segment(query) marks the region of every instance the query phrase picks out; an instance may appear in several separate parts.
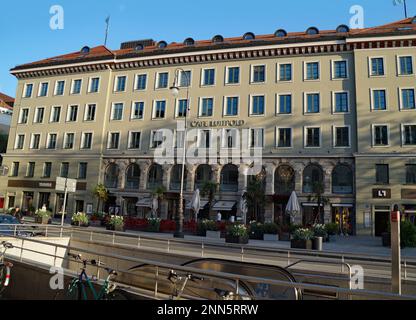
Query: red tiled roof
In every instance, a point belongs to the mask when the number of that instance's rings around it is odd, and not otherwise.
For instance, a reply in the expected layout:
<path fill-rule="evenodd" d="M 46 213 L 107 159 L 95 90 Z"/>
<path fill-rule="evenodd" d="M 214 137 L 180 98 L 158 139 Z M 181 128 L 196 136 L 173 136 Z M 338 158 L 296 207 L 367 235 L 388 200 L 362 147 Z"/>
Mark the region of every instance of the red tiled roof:
<path fill-rule="evenodd" d="M 17 71 L 23 69 L 58 65 L 81 62 L 88 62 L 112 59 L 120 59 L 137 56 L 150 56 L 156 54 L 166 54 L 180 52 L 187 52 L 207 49 L 240 47 L 257 45 L 261 44 L 278 43 L 293 43 L 309 41 L 320 41 L 343 38 L 353 38 L 369 36 L 376 36 L 396 34 L 416 34 L 416 24 L 412 22 L 414 18 L 409 18 L 380 26 L 362 29 L 352 29 L 346 33 L 337 33 L 336 30 L 325 30 L 321 31 L 316 35 L 307 35 L 306 32 L 296 32 L 288 33 L 286 37 L 278 38 L 273 34 L 263 35 L 257 35 L 254 40 L 245 40 L 240 37 L 224 38 L 223 42 L 219 44 L 213 44 L 212 40 L 205 40 L 195 41 L 195 45 L 187 46 L 182 43 L 178 43 L 174 42 L 169 44 L 163 49 L 158 48 L 156 44 L 152 46 L 146 46 L 142 51 L 137 51 L 133 48 L 127 49 L 111 50 L 103 46 L 91 48 L 88 54 L 83 53 L 79 51 L 68 54 L 62 55 L 15 67 L 12 71 Z"/>
<path fill-rule="evenodd" d="M 11 97 L 0 92 L 0 102 L 1 106 L 11 110 L 13 110 L 14 100 L 15 102 L 14 98 Z"/>

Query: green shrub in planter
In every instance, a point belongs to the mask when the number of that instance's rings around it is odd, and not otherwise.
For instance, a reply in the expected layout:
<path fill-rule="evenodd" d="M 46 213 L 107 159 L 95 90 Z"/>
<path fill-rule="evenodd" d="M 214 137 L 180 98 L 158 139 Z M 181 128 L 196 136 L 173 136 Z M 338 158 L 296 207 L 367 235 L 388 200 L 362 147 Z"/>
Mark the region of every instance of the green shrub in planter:
<path fill-rule="evenodd" d="M 263 226 L 264 235 L 265 234 L 271 234 L 275 235 L 279 234 L 279 226 L 275 223 L 265 223 Z"/>
<path fill-rule="evenodd" d="M 205 219 L 203 220 L 198 222 L 197 227 L 197 234 L 200 236 L 206 236 L 206 232 L 209 231 L 218 231 L 218 226 L 216 222 L 212 220 Z"/>
<path fill-rule="evenodd" d="M 52 212 L 48 210 L 38 209 L 35 213 L 35 220 L 37 223 L 48 224 L 52 216 Z"/>
<path fill-rule="evenodd" d="M 227 227 L 226 238 L 226 242 L 233 243 L 247 244 L 249 239 L 248 229 L 245 225 L 238 223 L 233 223 Z"/>
<path fill-rule="evenodd" d="M 305 249 L 311 250 L 312 248 L 312 239 L 314 235 L 313 231 L 309 229 L 300 228 L 295 230 L 293 234 L 293 238 L 291 241 L 291 246 L 292 248 Z"/>
<path fill-rule="evenodd" d="M 148 224 L 147 225 L 147 229 L 145 229 L 149 232 L 159 232 L 160 230 L 160 225 L 161 219 L 157 218 L 148 218 L 147 220 Z"/>
<path fill-rule="evenodd" d="M 259 222 L 253 221 L 251 221 L 249 225 L 249 237 L 250 239 L 263 240 L 264 230 L 264 225 Z"/>
<path fill-rule="evenodd" d="M 89 220 L 88 216 L 84 213 L 82 212 L 78 212 L 72 216 L 72 223 L 70 224 L 77 226 L 81 226 L 85 227 L 89 226 Z"/>
<path fill-rule="evenodd" d="M 339 225 L 335 223 L 329 223 L 325 225 L 325 227 L 327 234 L 333 236 L 333 235 L 337 235 L 339 232 Z"/>
<path fill-rule="evenodd" d="M 304 228 L 302 227 L 304 226 L 297 224 L 292 224 L 289 226 L 289 230 L 292 235 L 296 230 Z"/>
<path fill-rule="evenodd" d="M 404 247 L 416 247 L 416 227 L 409 221 L 403 221 L 405 222 L 401 222 L 400 231 L 400 238 L 401 246 Z"/>
<path fill-rule="evenodd" d="M 313 232 L 315 237 L 321 237 L 325 240 L 328 235 L 325 225 L 321 224 L 315 224 L 312 229 Z"/>
<path fill-rule="evenodd" d="M 120 231 L 124 231 L 124 218 L 121 216 L 119 216 L 111 215 L 107 225 L 107 229 L 111 230 Z"/>

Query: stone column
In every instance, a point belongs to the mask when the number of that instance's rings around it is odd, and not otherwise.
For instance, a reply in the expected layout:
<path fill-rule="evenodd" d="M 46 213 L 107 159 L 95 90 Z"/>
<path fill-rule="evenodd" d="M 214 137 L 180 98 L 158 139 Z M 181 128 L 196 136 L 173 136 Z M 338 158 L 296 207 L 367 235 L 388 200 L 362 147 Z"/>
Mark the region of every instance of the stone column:
<path fill-rule="evenodd" d="M 146 191 L 147 187 L 148 174 L 151 163 L 148 159 L 147 161 L 143 161 L 139 163 L 140 171 L 140 177 L 139 190 L 143 192 Z"/>

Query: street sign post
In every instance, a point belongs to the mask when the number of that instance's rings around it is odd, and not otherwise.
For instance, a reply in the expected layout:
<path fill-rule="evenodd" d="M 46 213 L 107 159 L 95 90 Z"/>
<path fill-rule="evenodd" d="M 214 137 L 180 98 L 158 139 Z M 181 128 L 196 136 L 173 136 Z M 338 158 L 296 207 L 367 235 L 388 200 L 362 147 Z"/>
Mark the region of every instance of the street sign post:
<path fill-rule="evenodd" d="M 64 192 L 64 200 L 62 210 L 62 215 L 61 226 L 64 226 L 64 222 L 66 209 L 67 195 L 69 193 L 76 193 L 77 181 L 78 180 L 59 177 L 57 177 L 56 182 L 56 190 Z"/>
<path fill-rule="evenodd" d="M 398 206 L 399 205 L 395 205 L 393 210 L 391 213 L 391 217 L 390 221 L 391 227 L 391 251 L 392 257 L 391 261 L 392 265 L 391 274 L 392 280 L 392 292 L 394 293 L 401 294 L 401 258 L 400 235 L 400 212 Z"/>

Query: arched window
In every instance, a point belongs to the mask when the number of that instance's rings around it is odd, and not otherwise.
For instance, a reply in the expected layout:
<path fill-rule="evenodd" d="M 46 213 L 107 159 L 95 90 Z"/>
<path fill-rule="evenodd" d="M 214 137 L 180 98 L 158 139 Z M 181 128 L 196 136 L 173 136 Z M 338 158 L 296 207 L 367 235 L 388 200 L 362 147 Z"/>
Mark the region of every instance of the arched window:
<path fill-rule="evenodd" d="M 307 29 L 306 34 L 309 35 L 315 35 L 319 34 L 319 30 L 315 27 L 311 27 Z"/>
<path fill-rule="evenodd" d="M 415 17 L 413 17 L 412 21 L 411 19 L 411 24 L 416 24 L 416 15 Z"/>
<path fill-rule="evenodd" d="M 157 45 L 157 46 L 159 49 L 163 49 L 167 47 L 167 42 L 165 41 L 159 41 Z"/>
<path fill-rule="evenodd" d="M 144 49 L 144 45 L 143 44 L 139 44 L 135 47 L 135 51 L 143 51 Z"/>
<path fill-rule="evenodd" d="M 195 180 L 195 188 L 201 189 L 205 181 L 212 181 L 212 169 L 210 165 L 205 164 L 198 166 L 198 167 L 196 171 Z"/>
<path fill-rule="evenodd" d="M 339 33 L 348 33 L 350 30 L 348 26 L 346 25 L 341 25 L 337 27 L 336 32 Z"/>
<path fill-rule="evenodd" d="M 255 38 L 255 37 L 254 33 L 250 32 L 248 32 L 244 34 L 243 37 L 244 40 L 254 40 Z"/>
<path fill-rule="evenodd" d="M 212 42 L 215 43 L 220 43 L 224 42 L 224 40 L 223 36 L 219 35 L 217 35 L 213 37 Z"/>
<path fill-rule="evenodd" d="M 181 185 L 182 165 L 177 164 L 172 168 L 171 172 L 170 189 L 173 190 L 180 190 Z M 184 190 L 186 190 L 187 175 L 187 171 L 185 167 L 184 176 Z"/>
<path fill-rule="evenodd" d="M 148 177 L 147 189 L 149 190 L 153 190 L 159 187 L 163 186 L 163 169 L 161 165 L 157 164 L 153 164 L 149 170 Z"/>
<path fill-rule="evenodd" d="M 110 164 L 107 168 L 105 173 L 105 177 L 104 182 L 106 188 L 113 188 L 113 189 L 118 187 L 119 169 L 119 167 L 115 164 Z"/>
<path fill-rule="evenodd" d="M 265 167 L 262 167 L 261 171 L 258 174 L 254 175 L 248 175 L 247 178 L 247 185 L 249 185 L 255 178 L 260 179 L 261 179 L 263 189 L 266 190 L 266 175 L 267 175 Z"/>
<path fill-rule="evenodd" d="M 126 172 L 126 182 L 125 189 L 131 190 L 135 190 L 139 189 L 140 179 L 140 168 L 137 164 L 133 164 L 129 166 Z"/>
<path fill-rule="evenodd" d="M 285 37 L 287 36 L 287 32 L 283 29 L 278 29 L 280 30 L 277 30 L 274 34 L 276 37 L 281 38 Z"/>
<path fill-rule="evenodd" d="M 193 46 L 195 43 L 194 39 L 190 38 L 186 38 L 188 39 L 185 39 L 184 44 L 186 46 Z"/>
<path fill-rule="evenodd" d="M 338 194 L 352 194 L 353 192 L 353 173 L 351 168 L 347 165 L 343 164 L 338 164 L 334 169 L 332 173 L 332 192 Z"/>
<path fill-rule="evenodd" d="M 234 192 L 238 191 L 238 184 L 239 172 L 237 166 L 230 164 L 224 166 L 221 172 L 221 176 L 220 189 L 222 191 L 230 192 Z"/>
<path fill-rule="evenodd" d="M 303 192 L 306 193 L 312 193 L 314 190 L 315 186 L 320 185 L 318 184 L 323 185 L 323 180 L 324 176 L 322 168 L 319 165 L 311 164 L 304 169 L 303 176 Z"/>
<path fill-rule="evenodd" d="M 280 195 L 290 195 L 295 189 L 295 172 L 291 166 L 287 165 L 281 165 L 276 169 L 275 174 L 275 194 Z"/>
<path fill-rule="evenodd" d="M 84 54 L 89 54 L 90 52 L 90 47 L 86 46 L 85 46 L 81 49 L 81 53 Z"/>

